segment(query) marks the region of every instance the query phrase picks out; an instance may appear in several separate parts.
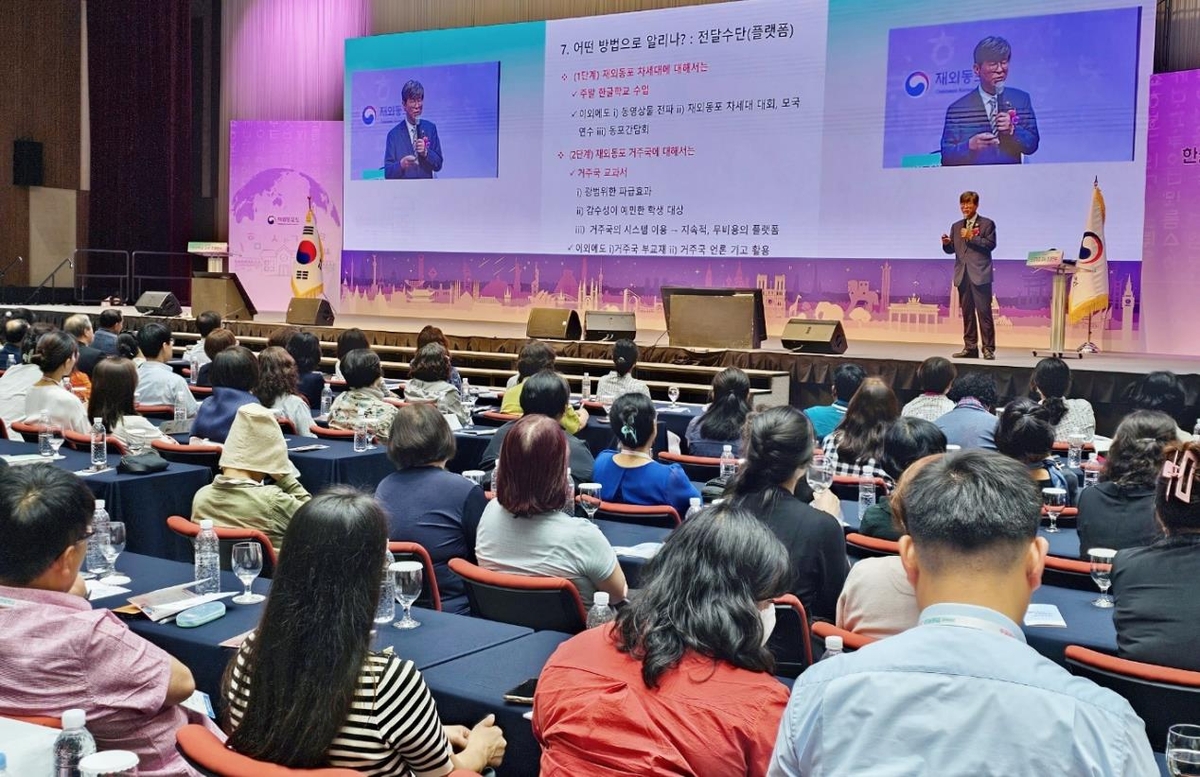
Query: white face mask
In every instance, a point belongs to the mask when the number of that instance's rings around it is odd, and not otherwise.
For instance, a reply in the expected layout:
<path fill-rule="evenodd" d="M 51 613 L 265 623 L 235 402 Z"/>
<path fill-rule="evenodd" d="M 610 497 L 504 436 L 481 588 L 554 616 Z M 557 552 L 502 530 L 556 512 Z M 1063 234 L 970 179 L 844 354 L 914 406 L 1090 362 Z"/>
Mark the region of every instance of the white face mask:
<path fill-rule="evenodd" d="M 761 609 L 758 613 L 763 627 L 763 634 L 762 643 L 765 647 L 776 625 L 776 611 L 773 601 L 765 609 Z"/>

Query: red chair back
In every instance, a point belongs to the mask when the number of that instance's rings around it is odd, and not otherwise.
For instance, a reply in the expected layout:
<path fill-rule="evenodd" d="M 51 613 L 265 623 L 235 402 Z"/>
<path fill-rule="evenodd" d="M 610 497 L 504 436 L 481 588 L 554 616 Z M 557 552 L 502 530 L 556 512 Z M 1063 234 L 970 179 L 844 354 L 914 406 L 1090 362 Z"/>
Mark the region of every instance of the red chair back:
<path fill-rule="evenodd" d="M 1097 589 L 1091 578 L 1091 562 L 1052 556 L 1047 556 L 1042 577 L 1042 584 L 1093 592 Z"/>
<path fill-rule="evenodd" d="M 0 717 L 21 722 L 32 724 L 54 729 L 61 729 L 61 718 L 49 716 L 30 716 L 0 713 Z"/>
<path fill-rule="evenodd" d="M 277 555 L 269 538 L 261 530 L 213 526 L 220 544 L 221 569 L 232 571 L 231 553 L 234 543 L 248 541 L 257 542 L 263 549 L 263 569 L 259 576 L 266 578 L 271 578 L 277 562 Z M 167 518 L 168 528 L 179 536 L 189 540 L 188 545 L 193 545 L 190 541 L 200 534 L 200 525 L 182 516 L 174 515 Z"/>
<path fill-rule="evenodd" d="M 25 442 L 37 443 L 41 428 L 41 424 L 29 423 L 23 421 L 15 421 L 11 422 L 11 428 L 19 433 Z"/>
<path fill-rule="evenodd" d="M 898 543 L 894 541 L 871 537 L 855 532 L 846 533 L 847 555 L 859 559 L 865 558 L 898 555 Z"/>
<path fill-rule="evenodd" d="M 523 626 L 537 630 L 548 630 L 572 633 L 582 632 L 586 625 L 586 612 L 576 586 L 568 579 L 557 577 L 537 577 L 509 574 L 486 570 L 464 559 L 454 558 L 449 561 L 449 568 L 464 580 L 471 612 L 478 617 Z"/>
<path fill-rule="evenodd" d="M 3 419 L 0 419 L 0 439 L 7 439 L 7 428 Z"/>
<path fill-rule="evenodd" d="M 595 515 L 596 519 L 607 520 L 672 529 L 680 525 L 681 521 L 678 513 L 674 507 L 667 505 L 644 506 L 602 501 Z"/>
<path fill-rule="evenodd" d="M 219 469 L 219 461 L 222 450 L 222 446 L 215 444 L 181 444 L 169 439 L 157 439 L 150 442 L 153 448 L 169 461 L 208 467 L 215 474 Z"/>
<path fill-rule="evenodd" d="M 202 400 L 212 394 L 213 390 L 211 386 L 204 386 L 193 384 L 189 384 L 189 390 L 195 398 Z"/>
<path fill-rule="evenodd" d="M 504 413 L 497 411 L 489 410 L 476 414 L 475 419 L 478 425 L 499 427 L 511 421 L 518 420 L 521 416 L 517 414 Z"/>
<path fill-rule="evenodd" d="M 176 734 L 176 749 L 190 766 L 201 774 L 216 777 L 290 777 L 303 775 L 307 777 L 360 777 L 360 773 L 354 770 L 338 768 L 294 769 L 256 760 L 230 750 L 206 727 L 195 724 L 189 724 L 179 729 Z"/>
<path fill-rule="evenodd" d="M 866 478 L 850 475 L 834 475 L 830 489 L 841 500 L 857 500 L 859 493 L 859 486 Z M 887 483 L 882 478 L 876 477 L 872 479 L 875 485 L 877 501 L 888 497 Z"/>
<path fill-rule="evenodd" d="M 877 640 L 839 627 L 831 623 L 820 621 L 814 621 L 811 627 L 812 633 L 819 643 L 822 653 L 824 649 L 824 640 L 831 636 L 840 636 L 843 640 L 843 650 L 848 651 L 857 650 Z"/>
<path fill-rule="evenodd" d="M 64 429 L 63 434 L 65 445 L 74 450 L 88 452 L 91 448 L 91 440 L 90 435 Z M 106 449 L 108 453 L 123 456 L 127 454 L 127 447 L 116 437 L 109 434 L 106 438 Z"/>
<path fill-rule="evenodd" d="M 298 434 L 295 425 L 291 419 L 281 416 L 277 416 L 277 420 L 281 429 L 284 434 L 295 436 Z"/>
<path fill-rule="evenodd" d="M 355 434 L 353 430 L 349 430 L 326 427 L 323 427 L 314 423 L 310 429 L 317 437 L 327 439 L 348 439 L 352 440 Z"/>
<path fill-rule="evenodd" d="M 776 625 L 768 642 L 768 648 L 776 659 L 775 673 L 782 676 L 797 677 L 813 662 L 811 635 L 806 611 L 799 599 L 792 594 L 785 594 L 774 599 L 773 605 L 776 613 Z"/>
<path fill-rule="evenodd" d="M 419 607 L 441 611 L 442 607 L 435 569 L 431 558 L 427 550 L 420 543 L 400 541 L 390 541 L 387 546 L 397 561 L 417 561 L 423 565 L 422 593 L 415 603 Z"/>
<path fill-rule="evenodd" d="M 658 460 L 665 464 L 679 464 L 690 480 L 698 482 L 706 482 L 720 476 L 720 459 L 715 457 L 707 457 L 678 454 L 667 451 L 662 451 L 657 454 Z"/>
<path fill-rule="evenodd" d="M 135 412 L 147 418 L 166 420 L 173 420 L 174 416 L 174 409 L 173 405 L 162 404 L 152 405 L 147 405 L 135 404 Z"/>

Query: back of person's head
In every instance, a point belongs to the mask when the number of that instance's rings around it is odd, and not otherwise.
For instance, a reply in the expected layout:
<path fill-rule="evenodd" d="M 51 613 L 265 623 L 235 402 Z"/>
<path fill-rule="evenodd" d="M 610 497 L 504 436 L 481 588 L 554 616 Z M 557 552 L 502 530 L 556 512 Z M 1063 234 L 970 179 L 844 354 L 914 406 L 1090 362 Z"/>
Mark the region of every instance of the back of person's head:
<path fill-rule="evenodd" d="M 528 517 L 562 509 L 573 489 L 567 476 L 568 460 L 568 447 L 565 435 L 557 421 L 545 415 L 531 414 L 522 417 L 510 427 L 503 440 L 494 480 L 497 502 L 516 517 Z"/>
<path fill-rule="evenodd" d="M 1134 409 L 1153 410 L 1161 411 L 1171 416 L 1178 423 L 1181 419 L 1185 406 L 1186 396 L 1183 384 L 1174 373 L 1167 371 L 1155 371 L 1147 374 L 1129 387 L 1126 391 L 1126 400 Z"/>
<path fill-rule="evenodd" d="M 164 348 L 172 339 L 171 331 L 164 325 L 156 323 L 150 323 L 143 326 L 138 333 L 138 344 L 142 355 L 149 360 L 157 360 Z"/>
<path fill-rule="evenodd" d="M 1200 459 L 1200 443 L 1174 441 L 1165 446 L 1163 453 L 1164 460 L 1156 487 L 1156 512 L 1159 520 L 1168 535 L 1174 535 L 1200 532 Z"/>
<path fill-rule="evenodd" d="M 748 498 L 759 500 L 767 494 L 774 494 L 774 488 L 790 480 L 797 472 L 811 464 L 814 445 L 814 433 L 810 421 L 804 413 L 788 404 L 765 409 L 751 414 L 745 425 L 742 452 L 744 459 L 727 491 L 741 502 Z"/>
<path fill-rule="evenodd" d="M 1162 470 L 1163 452 L 1166 445 L 1176 440 L 1176 423 L 1170 416 L 1159 411 L 1136 410 L 1124 418 L 1118 426 L 1107 454 L 1099 480 L 1112 482 L 1121 488 L 1132 489 L 1154 489 Z"/>
<path fill-rule="evenodd" d="M 521 391 L 520 404 L 523 414 L 536 414 L 558 419 L 565 413 L 570 397 L 569 389 L 564 379 L 557 373 L 551 370 L 544 370 L 531 376 L 525 381 Z"/>
<path fill-rule="evenodd" d="M 653 441 L 655 435 L 657 414 L 651 399 L 638 392 L 632 392 L 618 396 L 614 402 L 609 413 L 609 422 L 613 432 L 624 447 L 638 449 Z"/>
<path fill-rule="evenodd" d="M 240 724 L 229 736 L 228 746 L 245 756 L 293 768 L 316 768 L 328 765 L 328 749 L 342 727 L 352 703 L 370 644 L 373 619 L 380 592 L 387 538 L 387 518 L 375 499 L 347 486 L 332 486 L 313 497 L 292 516 L 283 538 L 288 551 L 280 555 L 265 608 L 250 650 L 242 653 L 239 687 L 252 690 Z M 228 693 L 235 661 L 230 661 L 222 685 Z"/>
<path fill-rule="evenodd" d="M 55 330 L 41 336 L 33 353 L 30 357 L 30 362 L 38 366 L 44 375 L 48 375 L 58 370 L 69 360 L 77 358 L 78 352 L 78 345 L 74 337 L 62 330 Z"/>
<path fill-rule="evenodd" d="M 850 399 L 859 389 L 866 377 L 866 371 L 860 366 L 853 363 L 839 364 L 833 371 L 832 380 L 833 391 L 836 399 L 845 401 Z"/>
<path fill-rule="evenodd" d="M 405 405 L 398 409 L 391 427 L 386 454 L 398 470 L 426 466 L 439 462 L 446 462 L 454 458 L 456 445 L 453 433 L 445 418 L 433 404 L 424 402 Z"/>
<path fill-rule="evenodd" d="M 410 378 L 427 382 L 448 381 L 450 377 L 450 359 L 448 351 L 439 343 L 431 342 L 419 348 L 410 365 Z"/>
<path fill-rule="evenodd" d="M 441 345 L 449 352 L 449 344 L 442 330 L 438 327 L 431 325 L 426 325 L 418 334 L 416 344 L 418 349 L 430 343 L 437 343 Z"/>
<path fill-rule="evenodd" d="M 5 342 L 11 345 L 20 346 L 30 325 L 25 319 L 13 318 L 5 322 L 4 332 Z"/>
<path fill-rule="evenodd" d="M 118 337 L 118 355 L 131 360 L 140 356 L 141 354 L 138 337 L 135 333 L 123 332 Z"/>
<path fill-rule="evenodd" d="M 896 481 L 915 462 L 927 456 L 946 452 L 947 437 L 934 423 L 916 417 L 903 417 L 890 424 L 884 436 L 883 445 L 882 469 Z"/>
<path fill-rule="evenodd" d="M 5 314 L 5 319 L 20 319 L 25 321 L 30 324 L 34 324 L 36 320 L 33 313 L 30 309 L 22 307 L 16 307 L 8 310 Z"/>
<path fill-rule="evenodd" d="M 269 346 L 258 354 L 259 377 L 253 392 L 260 403 L 270 408 L 279 398 L 298 393 L 298 371 L 294 359 L 284 348 L 277 346 Z"/>
<path fill-rule="evenodd" d="M 249 392 L 254 389 L 259 379 L 259 366 L 253 352 L 243 346 L 232 346 L 217 353 L 212 362 L 209 375 L 211 383 L 214 388 L 220 387 L 231 388 Z"/>
<path fill-rule="evenodd" d="M 39 322 L 29 326 L 21 345 L 22 357 L 24 361 L 32 363 L 32 357 L 42 336 L 51 332 L 56 331 L 56 327 L 52 324 L 48 322 Z"/>
<path fill-rule="evenodd" d="M 83 338 L 94 329 L 90 317 L 85 314 L 75 314 L 66 318 L 63 325 L 63 330 L 78 340 Z"/>
<path fill-rule="evenodd" d="M 136 366 L 129 359 L 118 357 L 110 357 L 99 360 L 96 364 L 91 375 L 91 390 L 87 412 L 88 418 L 101 418 L 108 429 L 113 429 L 124 416 L 136 414 L 134 399 L 138 378 Z"/>
<path fill-rule="evenodd" d="M 94 508 L 94 497 L 81 478 L 68 471 L 49 466 L 25 466 L 0 469 L 0 558 L 0 584 L 22 587 L 37 579 L 70 547 L 81 556 L 85 552 L 81 544 L 86 537 Z"/>
<path fill-rule="evenodd" d="M 711 389 L 711 402 L 698 421 L 699 430 L 704 438 L 711 440 L 737 440 L 741 438 L 743 425 L 751 409 L 749 404 L 750 384 L 748 375 L 743 371 L 735 367 L 728 367 L 714 376 Z"/>
<path fill-rule="evenodd" d="M 299 374 L 305 374 L 317 370 L 320 363 L 321 355 L 320 343 L 316 336 L 306 331 L 298 331 L 287 342 L 285 348 L 295 361 Z"/>
<path fill-rule="evenodd" d="M 1045 399 L 1042 404 L 1050 411 L 1049 419 L 1052 425 L 1057 425 L 1067 413 L 1065 398 L 1070 389 L 1071 383 L 1070 369 L 1065 361 L 1057 357 L 1047 357 L 1038 362 L 1031 377 L 1031 388 Z"/>
<path fill-rule="evenodd" d="M 865 378 L 858 390 L 850 399 L 845 416 L 837 428 L 838 441 L 837 452 L 840 461 L 863 464 L 872 458 L 878 462 L 882 457 L 884 435 L 889 425 L 899 417 L 899 403 L 892 389 L 878 377 Z"/>
<path fill-rule="evenodd" d="M 360 349 L 369 349 L 370 345 L 365 334 L 361 329 L 356 328 L 352 328 L 344 331 L 339 335 L 336 341 L 336 347 L 337 359 L 342 360 L 352 351 Z"/>
<path fill-rule="evenodd" d="M 1027 398 L 1020 398 L 1008 403 L 997 424 L 995 432 L 995 442 L 998 452 L 1025 463 L 1031 463 L 1045 459 L 1051 453 L 1055 436 L 1054 426 L 1050 422 L 1050 413 L 1049 409 Z"/>
<path fill-rule="evenodd" d="M 373 351 L 367 348 L 361 348 L 349 352 L 342 358 L 341 367 L 343 377 L 349 389 L 356 389 L 368 387 L 373 385 L 382 378 L 382 369 L 380 357 Z"/>
<path fill-rule="evenodd" d="M 942 572 L 996 572 L 1009 569 L 1020 560 L 1036 537 L 1041 514 L 1041 495 L 1024 465 L 998 453 L 980 450 L 963 450 L 921 460 L 910 467 L 891 499 L 895 520 L 910 537 L 923 570 L 936 574 Z"/>
<path fill-rule="evenodd" d="M 100 313 L 98 319 L 99 327 L 106 330 L 111 330 L 123 323 L 123 314 L 118 308 L 105 308 Z"/>
<path fill-rule="evenodd" d="M 289 343 L 300 331 L 294 327 L 286 326 L 275 328 L 268 334 L 267 347 L 280 347 L 287 348 Z"/>
<path fill-rule="evenodd" d="M 613 358 L 615 371 L 621 376 L 627 375 L 638 362 L 639 352 L 637 345 L 631 339 L 620 339 L 615 342 L 613 348 Z"/>
<path fill-rule="evenodd" d="M 222 318 L 218 312 L 210 310 L 205 310 L 196 317 L 195 323 L 197 331 L 201 339 L 205 338 L 212 332 L 222 326 Z"/>
<path fill-rule="evenodd" d="M 618 612 L 616 630 L 617 648 L 641 662 L 643 682 L 650 688 L 658 687 L 663 675 L 676 667 L 689 652 L 752 671 L 769 673 L 775 668 L 758 606 L 788 591 L 793 575 L 785 548 L 775 535 L 748 510 L 723 504 L 706 508 L 672 532 L 643 571 L 640 594 Z"/>
<path fill-rule="evenodd" d="M 971 372 L 960 375 L 954 380 L 947 397 L 956 403 L 971 397 L 989 409 L 994 408 L 997 402 L 997 391 L 994 378 L 988 373 L 982 372 Z"/>
<path fill-rule="evenodd" d="M 943 357 L 929 357 L 922 362 L 917 371 L 917 382 L 922 392 L 931 393 L 946 393 L 957 376 L 957 370 L 951 361 Z"/>
<path fill-rule="evenodd" d="M 518 378 L 524 380 L 544 370 L 553 369 L 556 358 L 554 350 L 547 344 L 538 340 L 532 340 L 523 346 L 518 357 L 517 364 Z"/>
<path fill-rule="evenodd" d="M 237 339 L 231 330 L 223 328 L 217 328 L 208 334 L 204 339 L 203 346 L 203 350 L 210 360 L 215 360 L 217 354 L 228 348 L 237 345 Z"/>

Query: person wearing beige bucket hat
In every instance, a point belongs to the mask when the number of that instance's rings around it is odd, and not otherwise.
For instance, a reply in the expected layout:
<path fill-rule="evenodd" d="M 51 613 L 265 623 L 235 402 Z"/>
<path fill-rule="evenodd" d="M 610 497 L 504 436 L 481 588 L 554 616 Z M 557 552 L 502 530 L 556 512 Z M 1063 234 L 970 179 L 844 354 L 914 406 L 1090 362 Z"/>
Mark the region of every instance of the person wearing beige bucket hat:
<path fill-rule="evenodd" d="M 210 518 L 219 527 L 245 528 L 262 530 L 278 549 L 291 517 L 311 496 L 299 481 L 297 473 L 287 457 L 287 446 L 280 427 L 272 411 L 257 404 L 247 404 L 239 408 L 225 442 L 219 462 L 221 471 L 211 484 L 200 489 L 193 500 L 191 519 L 195 522 Z M 274 483 L 265 483 L 268 476 Z"/>

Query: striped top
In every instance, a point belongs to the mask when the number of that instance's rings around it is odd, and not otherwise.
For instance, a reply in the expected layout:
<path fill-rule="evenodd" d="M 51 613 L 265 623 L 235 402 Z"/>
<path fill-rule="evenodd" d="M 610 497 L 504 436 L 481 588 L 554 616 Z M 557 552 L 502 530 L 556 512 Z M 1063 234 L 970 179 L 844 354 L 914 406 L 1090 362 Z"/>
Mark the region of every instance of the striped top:
<path fill-rule="evenodd" d="M 390 653 L 369 653 L 365 661 L 348 717 L 330 746 L 327 766 L 349 768 L 370 775 L 394 775 L 424 777 L 441 777 L 452 772 L 451 752 L 432 696 L 415 665 Z M 227 692 L 231 725 L 235 730 L 240 724 L 248 704 L 250 691 L 245 673 L 246 657 L 253 639 L 251 634 L 238 652 Z"/>

